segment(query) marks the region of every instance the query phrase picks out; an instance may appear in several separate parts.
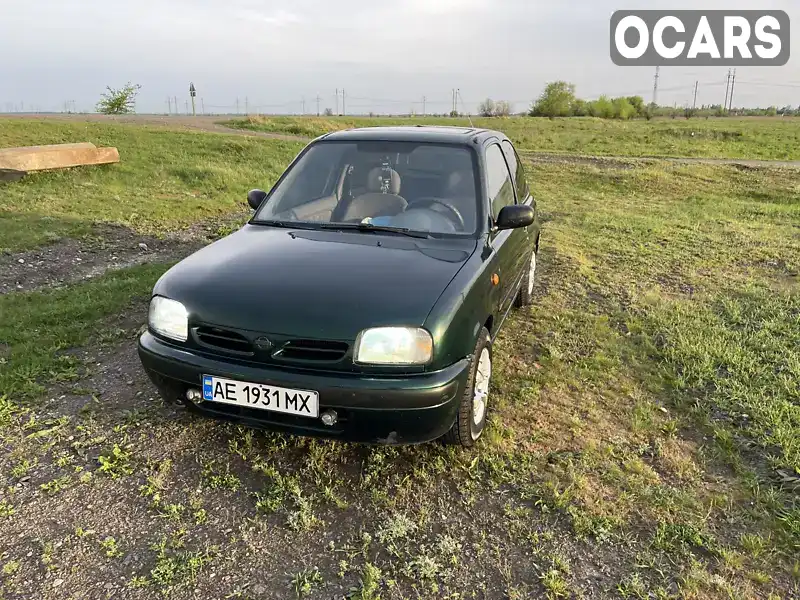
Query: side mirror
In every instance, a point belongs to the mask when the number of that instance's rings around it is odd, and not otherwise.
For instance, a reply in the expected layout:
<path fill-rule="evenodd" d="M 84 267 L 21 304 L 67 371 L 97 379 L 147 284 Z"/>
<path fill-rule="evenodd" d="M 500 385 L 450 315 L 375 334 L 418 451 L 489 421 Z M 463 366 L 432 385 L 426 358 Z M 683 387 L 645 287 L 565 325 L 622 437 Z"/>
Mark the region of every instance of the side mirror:
<path fill-rule="evenodd" d="M 249 191 L 247 197 L 248 203 L 253 210 L 257 210 L 266 198 L 268 194 L 264 191 L 259 189 L 254 189 Z"/>
<path fill-rule="evenodd" d="M 535 214 L 533 208 L 528 205 L 514 205 L 502 208 L 496 220 L 496 228 L 499 230 L 504 230 L 520 228 L 529 226 L 534 223 Z"/>

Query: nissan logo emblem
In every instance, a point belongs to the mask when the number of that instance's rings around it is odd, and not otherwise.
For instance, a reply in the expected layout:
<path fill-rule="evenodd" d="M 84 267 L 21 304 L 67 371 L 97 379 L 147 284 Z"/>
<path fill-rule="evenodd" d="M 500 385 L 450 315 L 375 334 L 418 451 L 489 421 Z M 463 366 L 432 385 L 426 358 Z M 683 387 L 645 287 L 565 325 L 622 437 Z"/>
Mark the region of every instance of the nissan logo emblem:
<path fill-rule="evenodd" d="M 271 341 L 266 337 L 262 336 L 257 338 L 254 342 L 255 346 L 260 350 L 269 350 L 273 345 Z"/>

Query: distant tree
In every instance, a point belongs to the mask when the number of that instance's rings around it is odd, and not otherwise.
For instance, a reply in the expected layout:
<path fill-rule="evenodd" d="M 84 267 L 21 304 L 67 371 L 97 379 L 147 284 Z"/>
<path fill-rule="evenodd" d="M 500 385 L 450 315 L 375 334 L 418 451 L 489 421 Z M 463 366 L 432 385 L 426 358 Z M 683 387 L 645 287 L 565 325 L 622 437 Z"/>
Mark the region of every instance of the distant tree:
<path fill-rule="evenodd" d="M 452 118 L 456 118 L 460 116 L 458 111 L 456 110 L 451 110 L 449 114 L 450 117 Z"/>
<path fill-rule="evenodd" d="M 531 112 L 531 116 L 544 116 L 552 118 L 569 116 L 575 99 L 575 85 L 564 81 L 556 81 L 547 84 L 543 92 L 533 106 Z"/>
<path fill-rule="evenodd" d="M 626 97 L 620 97 L 612 100 L 614 118 L 626 120 L 633 118 L 636 114 L 636 110 Z"/>
<path fill-rule="evenodd" d="M 484 117 L 489 117 L 494 116 L 495 112 L 495 102 L 491 98 L 487 98 L 487 99 L 481 102 L 478 108 L 479 114 Z"/>
<path fill-rule="evenodd" d="M 698 114 L 698 113 L 697 109 L 693 108 L 686 107 L 684 110 L 684 115 L 686 119 L 690 119 Z"/>
<path fill-rule="evenodd" d="M 607 96 L 603 95 L 596 100 L 589 103 L 588 108 L 589 115 L 596 117 L 609 119 L 614 117 L 615 113 L 615 109 L 613 103 Z"/>
<path fill-rule="evenodd" d="M 96 106 L 97 111 L 103 114 L 112 115 L 129 114 L 135 112 L 135 103 L 136 97 L 141 87 L 139 84 L 134 85 L 129 82 L 120 89 L 114 89 L 107 85 L 107 92 L 102 95 L 100 100 Z"/>
<path fill-rule="evenodd" d="M 646 108 L 643 98 L 640 96 L 630 96 L 626 98 L 633 107 L 637 116 L 645 116 Z"/>
<path fill-rule="evenodd" d="M 771 106 L 766 109 L 766 116 L 776 116 L 777 114 L 777 109 L 775 106 Z"/>
<path fill-rule="evenodd" d="M 573 102 L 571 108 L 571 115 L 579 117 L 586 116 L 588 115 L 588 103 L 582 99 L 576 98 Z"/>
<path fill-rule="evenodd" d="M 506 117 L 510 116 L 513 111 L 513 106 L 507 101 L 499 101 L 495 103 L 494 110 L 494 116 L 502 117 Z"/>
<path fill-rule="evenodd" d="M 330 108 L 325 108 L 324 113 L 325 116 L 333 116 L 333 110 Z"/>

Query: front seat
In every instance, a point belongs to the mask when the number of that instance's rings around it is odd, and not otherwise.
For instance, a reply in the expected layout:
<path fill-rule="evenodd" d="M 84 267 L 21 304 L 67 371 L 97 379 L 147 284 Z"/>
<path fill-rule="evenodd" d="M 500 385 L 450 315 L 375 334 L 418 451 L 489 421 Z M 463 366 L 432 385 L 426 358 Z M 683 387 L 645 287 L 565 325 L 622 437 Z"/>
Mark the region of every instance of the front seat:
<path fill-rule="evenodd" d="M 391 169 L 385 170 L 381 167 L 376 167 L 369 172 L 367 178 L 367 192 L 358 196 L 348 203 L 341 214 L 334 214 L 331 219 L 332 222 L 345 222 L 354 221 L 359 222 L 368 217 L 387 216 L 393 216 L 405 210 L 408 205 L 407 201 L 400 196 L 401 181 L 397 172 Z"/>
<path fill-rule="evenodd" d="M 445 198 L 451 202 L 454 207 L 458 209 L 464 220 L 464 231 L 471 232 L 475 230 L 475 217 L 477 210 L 477 203 L 475 189 L 474 177 L 472 171 L 453 171 L 448 178 L 445 193 Z"/>

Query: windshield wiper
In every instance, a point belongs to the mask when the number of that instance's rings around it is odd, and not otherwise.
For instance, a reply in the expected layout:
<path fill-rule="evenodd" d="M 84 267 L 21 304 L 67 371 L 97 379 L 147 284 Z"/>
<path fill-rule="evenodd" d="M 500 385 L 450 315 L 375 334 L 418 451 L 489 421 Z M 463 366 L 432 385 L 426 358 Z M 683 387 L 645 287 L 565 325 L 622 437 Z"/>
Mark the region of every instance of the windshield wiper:
<path fill-rule="evenodd" d="M 324 223 L 319 225 L 320 229 L 341 230 L 369 232 L 384 232 L 400 234 L 415 238 L 424 239 L 430 239 L 430 235 L 423 232 L 413 231 L 407 228 L 395 227 L 376 225 L 369 223 Z"/>
<path fill-rule="evenodd" d="M 271 220 L 258 220 L 251 222 L 252 224 L 294 229 L 317 229 L 314 224 L 306 222 Z"/>

